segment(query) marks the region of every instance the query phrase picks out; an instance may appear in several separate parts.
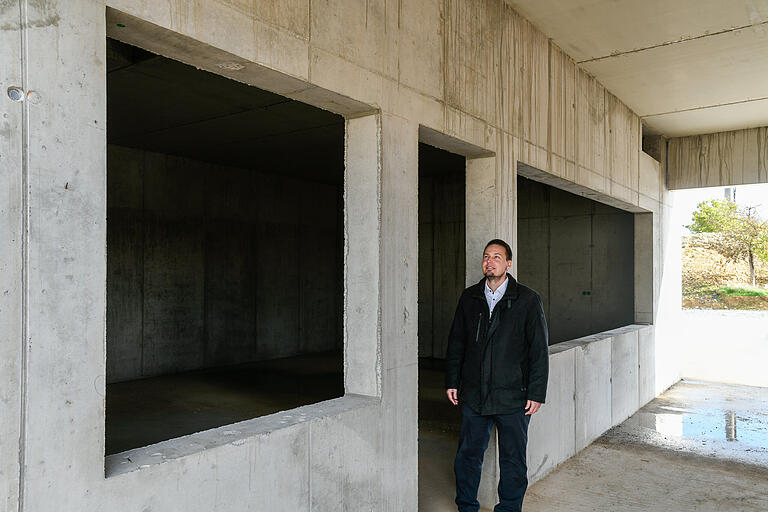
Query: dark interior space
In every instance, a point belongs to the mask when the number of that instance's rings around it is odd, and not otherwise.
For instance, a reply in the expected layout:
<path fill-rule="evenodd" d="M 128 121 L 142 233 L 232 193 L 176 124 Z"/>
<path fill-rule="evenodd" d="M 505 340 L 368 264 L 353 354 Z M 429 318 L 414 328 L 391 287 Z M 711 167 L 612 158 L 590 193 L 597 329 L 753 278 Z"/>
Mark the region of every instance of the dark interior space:
<path fill-rule="evenodd" d="M 419 147 L 419 222 L 418 338 L 419 362 L 419 502 L 422 510 L 447 510 L 454 508 L 452 460 L 456 450 L 460 421 L 459 410 L 448 402 L 444 389 L 444 361 L 448 334 L 458 299 L 465 286 L 465 157 L 421 143 Z"/>
<path fill-rule="evenodd" d="M 107 38 L 107 454 L 343 395 L 342 348 L 344 119 L 338 115 L 188 66 Z"/>
<path fill-rule="evenodd" d="M 518 280 L 541 294 L 548 322 L 551 344 L 605 331 L 634 323 L 634 214 L 519 176 L 518 181 Z"/>

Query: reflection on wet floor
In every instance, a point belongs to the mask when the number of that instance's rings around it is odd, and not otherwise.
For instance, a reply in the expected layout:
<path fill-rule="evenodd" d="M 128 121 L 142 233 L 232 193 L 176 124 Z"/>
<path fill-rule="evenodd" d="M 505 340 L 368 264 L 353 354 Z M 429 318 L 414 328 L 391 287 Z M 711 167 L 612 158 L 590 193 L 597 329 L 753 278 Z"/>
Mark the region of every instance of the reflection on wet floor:
<path fill-rule="evenodd" d="M 623 424 L 616 427 L 607 434 L 608 440 L 648 444 L 662 448 L 748 463 L 768 467 L 768 388 L 762 388 L 693 381 L 682 381 L 644 407 Z"/>
<path fill-rule="evenodd" d="M 710 512 L 734 511 L 743 512 L 764 512 L 768 510 L 768 388 L 762 388 L 693 381 L 681 381 L 642 408 L 625 422 L 611 429 L 590 445 L 530 487 L 524 508 L 528 512 L 550 512 L 556 510 L 575 512 L 611 511 L 632 512 L 656 512 L 685 511 Z"/>

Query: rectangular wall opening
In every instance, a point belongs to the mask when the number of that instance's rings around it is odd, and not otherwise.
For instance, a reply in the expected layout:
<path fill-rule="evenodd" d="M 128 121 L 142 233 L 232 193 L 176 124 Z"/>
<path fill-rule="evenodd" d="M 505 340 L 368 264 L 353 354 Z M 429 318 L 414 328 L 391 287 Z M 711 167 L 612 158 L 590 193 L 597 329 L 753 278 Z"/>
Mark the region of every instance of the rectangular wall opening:
<path fill-rule="evenodd" d="M 634 214 L 518 175 L 518 280 L 541 294 L 550 331 L 550 344 L 561 342 L 631 324 L 635 322 L 634 293 L 634 255 L 635 249 Z"/>
<path fill-rule="evenodd" d="M 106 455 L 332 398 L 343 396 L 343 219 L 344 117 L 168 59 L 112 39 L 107 39 L 107 120 L 107 366 Z"/>
<path fill-rule="evenodd" d="M 453 507 L 453 460 L 458 440 L 459 410 L 447 401 L 444 388 L 444 359 L 446 354 L 448 334 L 459 297 L 465 287 L 466 266 L 465 257 L 465 232 L 466 158 L 422 143 L 419 146 L 419 215 L 418 310 L 419 403 L 419 505 L 421 511 L 449 509 Z"/>

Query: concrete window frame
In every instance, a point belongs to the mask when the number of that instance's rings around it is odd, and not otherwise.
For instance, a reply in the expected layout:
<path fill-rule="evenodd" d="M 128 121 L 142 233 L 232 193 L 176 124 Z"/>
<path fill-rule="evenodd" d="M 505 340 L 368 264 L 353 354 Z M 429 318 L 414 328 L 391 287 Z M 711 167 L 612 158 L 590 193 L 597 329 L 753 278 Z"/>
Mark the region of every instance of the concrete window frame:
<path fill-rule="evenodd" d="M 277 430 L 379 404 L 382 396 L 381 315 L 379 281 L 382 152 L 381 115 L 375 107 L 274 70 L 113 8 L 106 7 L 106 36 L 231 79 L 270 91 L 341 115 L 345 118 L 344 189 L 344 299 L 343 318 L 344 396 L 208 430 L 111 455 L 105 457 L 105 479 L 191 456 L 216 446 L 236 445 L 253 436 L 268 435 Z M 101 431 L 103 435 L 105 409 L 101 405 Z M 103 379 L 100 385 L 104 394 L 106 386 Z"/>

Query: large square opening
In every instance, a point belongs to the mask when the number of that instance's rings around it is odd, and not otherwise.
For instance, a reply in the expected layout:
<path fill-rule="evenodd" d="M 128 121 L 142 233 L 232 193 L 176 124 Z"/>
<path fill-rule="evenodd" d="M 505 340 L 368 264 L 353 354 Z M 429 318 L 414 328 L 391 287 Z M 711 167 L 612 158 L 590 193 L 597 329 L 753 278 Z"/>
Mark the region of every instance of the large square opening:
<path fill-rule="evenodd" d="M 518 239 L 517 256 L 519 281 L 534 289 L 541 295 L 549 328 L 550 344 L 575 339 L 635 323 L 635 214 L 518 175 Z"/>
<path fill-rule="evenodd" d="M 344 119 L 339 115 L 189 66 L 112 39 L 107 39 L 107 369 L 106 454 L 110 454 L 343 395 L 343 219 Z"/>

